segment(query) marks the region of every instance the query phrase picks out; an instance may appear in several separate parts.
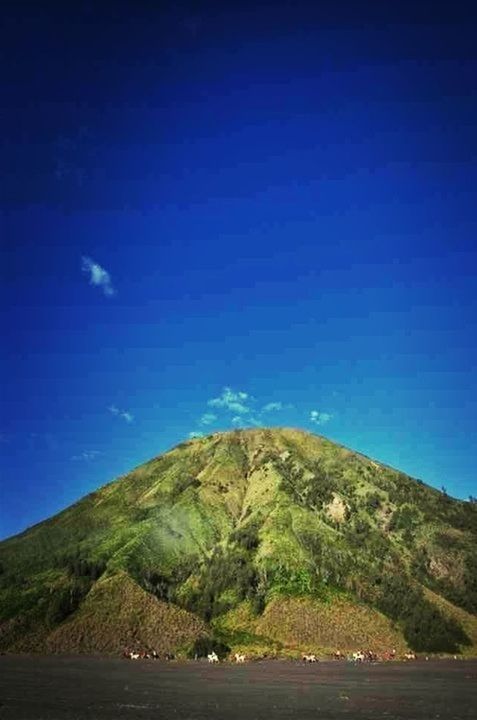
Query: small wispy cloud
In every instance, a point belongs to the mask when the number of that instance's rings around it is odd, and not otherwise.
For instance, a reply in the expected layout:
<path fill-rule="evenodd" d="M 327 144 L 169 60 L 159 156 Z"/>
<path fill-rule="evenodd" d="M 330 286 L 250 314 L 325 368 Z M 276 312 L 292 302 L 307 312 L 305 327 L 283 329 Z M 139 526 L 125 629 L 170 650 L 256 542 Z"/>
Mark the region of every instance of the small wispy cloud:
<path fill-rule="evenodd" d="M 112 405 L 107 408 L 111 414 L 122 419 L 128 423 L 132 423 L 135 417 L 129 411 L 121 409 L 114 405 Z"/>
<path fill-rule="evenodd" d="M 248 394 L 242 391 L 235 392 L 229 387 L 225 387 L 219 397 L 208 400 L 208 405 L 212 407 L 221 408 L 228 410 L 237 414 L 246 414 L 250 412 L 250 409 L 245 402 L 251 399 Z"/>
<path fill-rule="evenodd" d="M 262 412 L 268 413 L 269 412 L 273 412 L 280 411 L 284 409 L 284 406 L 282 402 L 270 402 L 268 403 L 262 407 Z"/>
<path fill-rule="evenodd" d="M 256 417 L 251 417 L 248 421 L 251 426 L 259 427 L 263 425 L 264 424 L 260 416 Z"/>
<path fill-rule="evenodd" d="M 203 432 L 193 431 L 188 434 L 189 439 L 194 439 L 203 437 Z"/>
<path fill-rule="evenodd" d="M 211 413 L 204 413 L 200 419 L 199 424 L 203 426 L 211 425 L 213 423 L 217 420 L 217 416 L 215 414 Z"/>
<path fill-rule="evenodd" d="M 245 416 L 235 416 L 231 419 L 230 423 L 236 427 L 248 428 L 246 427 L 259 427 L 264 425 L 264 423 L 258 415 L 257 417 L 249 416 L 243 417 Z"/>
<path fill-rule="evenodd" d="M 88 462 L 92 461 L 102 453 L 96 450 L 86 450 L 78 455 L 75 455 L 70 458 L 74 461 L 83 461 Z"/>
<path fill-rule="evenodd" d="M 330 414 L 325 412 L 321 412 L 317 410 L 311 410 L 309 420 L 314 424 L 319 425 L 323 425 L 327 423 L 334 417 Z"/>
<path fill-rule="evenodd" d="M 84 273 L 89 275 L 89 283 L 102 289 L 104 296 L 111 297 L 115 295 L 116 291 L 112 283 L 110 273 L 91 258 L 87 256 L 83 256 L 81 260 L 81 268 Z"/>

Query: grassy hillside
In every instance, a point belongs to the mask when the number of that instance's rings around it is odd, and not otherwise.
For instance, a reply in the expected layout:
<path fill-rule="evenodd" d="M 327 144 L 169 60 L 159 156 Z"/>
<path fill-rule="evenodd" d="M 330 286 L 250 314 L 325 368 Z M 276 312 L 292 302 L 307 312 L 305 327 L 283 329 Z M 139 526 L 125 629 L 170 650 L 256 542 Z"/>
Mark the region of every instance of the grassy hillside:
<path fill-rule="evenodd" d="M 477 506 L 453 499 L 423 483 L 318 436 L 291 429 L 260 429 L 217 434 L 182 444 L 93 493 L 56 516 L 0 544 L 0 648 L 36 647 L 56 651 L 115 651 L 124 642 L 138 635 L 143 643 L 169 649 L 189 646 L 214 633 L 231 644 L 245 639 L 273 650 L 312 645 L 317 647 L 408 646 L 428 652 L 474 652 L 476 639 L 470 620 L 477 614 Z M 106 588 L 117 588 L 120 582 L 126 598 L 135 597 L 129 612 Z M 246 627 L 230 629 L 230 618 L 248 608 Z M 118 633 L 106 622 L 111 617 L 117 618 Z M 184 636 L 174 630 L 176 625 L 189 628 Z"/>

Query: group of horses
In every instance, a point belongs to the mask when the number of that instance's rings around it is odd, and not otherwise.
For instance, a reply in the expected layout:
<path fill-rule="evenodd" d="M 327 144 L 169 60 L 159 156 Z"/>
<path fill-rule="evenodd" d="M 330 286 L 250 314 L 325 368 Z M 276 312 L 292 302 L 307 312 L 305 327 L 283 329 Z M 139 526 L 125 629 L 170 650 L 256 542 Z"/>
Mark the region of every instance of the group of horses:
<path fill-rule="evenodd" d="M 246 654 L 234 653 L 233 659 L 236 664 L 244 664 L 246 660 Z M 217 654 L 213 651 L 207 655 L 207 661 L 211 664 L 219 663 L 219 658 Z"/>
<path fill-rule="evenodd" d="M 355 663 L 371 662 L 376 662 L 380 659 L 377 654 L 370 650 L 366 651 L 359 650 L 359 651 L 352 653 L 349 659 Z"/>
<path fill-rule="evenodd" d="M 131 650 L 127 648 L 123 651 L 122 656 L 124 659 L 137 660 L 150 660 L 148 659 L 158 660 L 162 658 L 156 650 Z M 220 663 L 219 658 L 216 652 L 212 651 L 207 655 L 207 659 L 210 664 Z M 247 658 L 245 654 L 235 653 L 233 657 L 234 662 L 238 664 L 244 664 Z M 174 655 L 170 653 L 165 653 L 163 659 L 170 661 L 175 659 Z M 196 655 L 196 661 L 198 658 Z"/>
<path fill-rule="evenodd" d="M 348 656 L 343 653 L 338 649 L 332 656 L 333 659 L 338 660 L 348 660 L 355 663 L 362 662 L 376 662 L 380 659 L 377 654 L 370 650 L 366 651 L 361 650 L 354 652 Z M 302 661 L 306 663 L 314 663 L 318 662 L 318 658 L 314 653 L 302 654 Z M 390 657 L 394 657 L 396 651 L 391 651 Z"/>
<path fill-rule="evenodd" d="M 338 650 L 331 657 L 336 660 L 347 660 L 354 663 L 372 663 L 396 659 L 396 652 L 394 649 L 380 655 L 370 650 L 365 651 L 359 650 L 347 655 Z M 149 660 L 147 659 L 159 660 L 161 655 L 155 650 L 135 650 L 125 649 L 121 657 L 132 660 Z M 247 659 L 247 655 L 240 653 L 236 653 L 229 659 L 237 664 L 244 664 Z M 313 653 L 304 653 L 302 656 L 302 662 L 307 663 L 314 663 L 318 662 L 318 657 Z M 220 662 L 217 652 L 213 651 L 207 654 L 207 660 L 209 664 L 216 664 Z M 414 652 L 410 651 L 405 653 L 403 657 L 407 661 L 416 660 L 417 656 Z M 174 660 L 175 656 L 169 652 L 164 655 L 165 660 Z"/>
<path fill-rule="evenodd" d="M 374 662 L 378 660 L 378 656 L 371 651 L 358 651 L 353 653 L 348 657 L 339 650 L 332 654 L 332 659 L 341 660 L 349 660 L 355 662 Z M 302 655 L 302 661 L 305 663 L 315 663 L 319 661 L 315 654 L 310 653 Z"/>
<path fill-rule="evenodd" d="M 386 651 L 380 655 L 372 650 L 360 650 L 352 652 L 349 656 L 338 650 L 331 657 L 336 660 L 347 660 L 354 663 L 373 663 L 385 661 L 395 660 L 397 657 L 395 648 L 390 651 Z M 313 654 L 304 654 L 302 657 L 303 662 L 317 662 L 317 657 Z M 417 656 L 414 652 L 410 651 L 404 654 L 403 659 L 407 661 L 416 660 Z"/>
<path fill-rule="evenodd" d="M 347 660 L 356 663 L 375 663 L 381 661 L 396 659 L 396 652 L 394 649 L 380 656 L 376 653 L 370 650 L 365 651 L 361 650 L 354 652 L 347 656 L 339 650 L 332 654 L 332 658 L 338 660 Z M 302 656 L 302 662 L 307 663 L 316 663 L 319 661 L 317 655 L 313 653 L 304 653 Z M 237 653 L 232 656 L 231 660 L 237 664 L 242 664 L 246 662 L 246 655 Z M 208 662 L 212 664 L 219 663 L 219 658 L 215 652 L 212 652 L 207 655 Z M 412 652 L 407 652 L 403 655 L 405 660 L 417 660 L 416 655 Z"/>
<path fill-rule="evenodd" d="M 384 652 L 380 655 L 370 650 L 365 651 L 361 650 L 353 653 L 346 658 L 344 655 L 340 656 L 344 659 L 347 659 L 355 663 L 361 663 L 366 662 L 373 663 L 385 661 L 389 661 L 397 659 L 396 650 L 394 650 Z M 407 661 L 416 660 L 417 656 L 414 652 L 410 651 L 404 654 L 403 659 Z"/>
<path fill-rule="evenodd" d="M 384 661 L 389 661 L 397 659 L 396 650 L 394 650 L 384 652 L 380 655 L 370 650 L 364 651 L 360 650 L 351 654 L 347 659 L 353 662 L 358 663 L 366 662 L 373 663 Z M 414 652 L 410 651 L 404 654 L 403 659 L 407 661 L 416 660 L 417 656 Z"/>
<path fill-rule="evenodd" d="M 123 651 L 122 656 L 124 659 L 137 660 L 150 660 L 148 659 L 158 660 L 160 659 L 160 655 L 155 649 L 151 650 L 131 650 L 127 648 Z M 166 653 L 163 659 L 170 660 L 176 659 L 174 655 L 170 653 Z"/>

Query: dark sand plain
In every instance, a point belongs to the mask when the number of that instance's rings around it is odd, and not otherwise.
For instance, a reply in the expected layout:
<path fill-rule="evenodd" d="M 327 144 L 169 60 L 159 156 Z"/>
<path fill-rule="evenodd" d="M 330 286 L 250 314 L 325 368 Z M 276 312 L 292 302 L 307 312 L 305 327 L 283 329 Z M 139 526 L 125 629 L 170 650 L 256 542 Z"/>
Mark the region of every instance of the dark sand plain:
<path fill-rule="evenodd" d="M 357 720 L 384 718 L 388 720 L 465 720 L 477 717 L 477 660 L 438 660 L 355 666 L 346 662 L 323 662 L 307 665 L 288 661 L 261 661 L 239 666 L 224 664 L 212 666 L 202 662 L 192 663 L 141 661 L 88 657 L 7 656 L 0 656 L 0 718 L 11 720 L 120 720 L 124 718 L 144 719 L 209 720 L 282 720 L 289 717 L 298 720 L 332 720 L 346 718 Z"/>

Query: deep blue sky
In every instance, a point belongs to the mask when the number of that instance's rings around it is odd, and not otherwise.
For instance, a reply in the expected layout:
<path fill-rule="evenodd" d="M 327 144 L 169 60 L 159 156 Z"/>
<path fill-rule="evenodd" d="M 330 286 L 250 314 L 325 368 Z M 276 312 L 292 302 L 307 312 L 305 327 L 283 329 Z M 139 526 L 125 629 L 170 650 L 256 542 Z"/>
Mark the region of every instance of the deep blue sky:
<path fill-rule="evenodd" d="M 0 538 L 17 532 L 194 433 L 253 424 L 297 426 L 315 431 L 401 469 L 460 498 L 477 493 L 477 221 L 477 23 L 468 3 L 438 10 L 433 3 L 322 3 L 160 3 L 105 3 L 82 3 L 3 4 L 3 75 L 1 102 L 2 373 Z"/>

